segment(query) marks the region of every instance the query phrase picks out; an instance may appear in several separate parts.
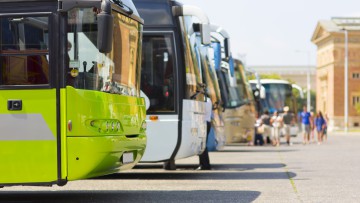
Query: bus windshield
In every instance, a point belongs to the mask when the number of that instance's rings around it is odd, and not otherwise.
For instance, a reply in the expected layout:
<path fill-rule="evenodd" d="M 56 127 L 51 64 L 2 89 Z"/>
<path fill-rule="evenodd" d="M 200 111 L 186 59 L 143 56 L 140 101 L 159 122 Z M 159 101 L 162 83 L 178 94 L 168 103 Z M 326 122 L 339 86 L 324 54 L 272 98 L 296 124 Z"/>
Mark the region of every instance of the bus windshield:
<path fill-rule="evenodd" d="M 283 108 L 288 105 L 290 109 L 290 111 L 295 112 L 295 103 L 293 99 L 292 92 L 292 88 L 291 84 L 273 83 L 262 83 L 265 89 L 266 94 L 266 98 L 261 100 L 261 104 L 263 108 L 269 110 L 270 114 L 276 111 L 279 112 L 283 112 Z"/>
<path fill-rule="evenodd" d="M 140 80 L 140 58 L 141 40 L 138 39 L 141 37 L 142 27 L 138 22 L 119 13 L 114 13 L 114 22 L 113 47 L 111 52 L 107 54 L 100 53 L 97 47 L 97 20 L 96 15 L 99 11 L 93 8 L 74 8 L 68 12 L 68 35 L 67 33 L 68 45 L 67 61 L 68 66 L 67 85 L 80 89 L 96 90 L 110 93 L 134 96 L 139 96 L 140 86 L 139 82 Z"/>
<path fill-rule="evenodd" d="M 248 82 L 245 72 L 244 66 L 236 60 L 234 61 L 235 67 L 235 75 L 237 87 L 240 97 L 245 103 L 248 103 L 254 100 L 253 93 L 252 95 L 252 90 Z"/>

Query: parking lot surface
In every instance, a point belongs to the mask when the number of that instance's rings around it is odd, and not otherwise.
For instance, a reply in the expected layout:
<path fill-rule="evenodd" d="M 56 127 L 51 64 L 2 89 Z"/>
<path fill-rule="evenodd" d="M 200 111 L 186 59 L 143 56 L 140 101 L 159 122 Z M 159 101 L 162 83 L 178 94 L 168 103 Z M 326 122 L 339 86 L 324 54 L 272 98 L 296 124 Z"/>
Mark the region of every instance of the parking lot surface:
<path fill-rule="evenodd" d="M 279 147 L 265 146 L 248 146 L 240 144 L 225 147 L 222 151 L 210 153 L 212 167 L 211 171 L 196 170 L 199 158 L 195 157 L 177 161 L 177 171 L 164 171 L 161 164 L 141 164 L 133 170 L 89 180 L 73 181 L 62 187 L 55 186 L 51 187 L 9 187 L 0 189 L 0 202 L 360 202 L 360 134 L 353 133 L 349 135 L 339 134 L 331 134 L 327 142 L 320 145 L 315 144 L 303 145 L 300 137 L 293 139 L 293 146 L 283 144 Z"/>

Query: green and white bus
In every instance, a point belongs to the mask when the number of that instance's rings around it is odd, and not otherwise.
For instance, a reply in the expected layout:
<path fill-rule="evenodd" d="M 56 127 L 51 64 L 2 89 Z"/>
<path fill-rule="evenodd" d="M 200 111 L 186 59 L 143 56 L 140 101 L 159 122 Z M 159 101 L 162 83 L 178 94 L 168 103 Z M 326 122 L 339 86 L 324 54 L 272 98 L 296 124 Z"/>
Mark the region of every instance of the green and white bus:
<path fill-rule="evenodd" d="M 0 186 L 21 185 L 64 185 L 67 181 L 94 177 L 132 168 L 142 157 L 146 144 L 145 102 L 140 96 L 141 49 L 142 29 L 143 22 L 131 0 L 114 1 L 100 0 L 0 0 L 0 129 Z"/>

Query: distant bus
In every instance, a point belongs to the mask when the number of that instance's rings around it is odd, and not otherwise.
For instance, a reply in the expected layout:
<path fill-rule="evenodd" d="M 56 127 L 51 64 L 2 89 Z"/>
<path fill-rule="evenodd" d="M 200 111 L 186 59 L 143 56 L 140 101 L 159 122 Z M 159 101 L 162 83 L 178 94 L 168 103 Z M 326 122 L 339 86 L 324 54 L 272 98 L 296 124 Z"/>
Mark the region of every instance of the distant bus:
<path fill-rule="evenodd" d="M 225 30 L 218 26 L 212 25 L 211 27 L 212 31 L 215 69 L 217 70 L 219 80 L 219 84 L 221 91 L 221 95 L 223 103 L 224 112 L 222 116 L 224 120 L 225 129 L 226 143 L 234 143 L 246 141 L 251 141 L 254 135 L 255 113 L 255 104 L 252 92 L 249 84 L 246 78 L 243 65 L 237 60 L 233 60 L 230 49 L 230 40 L 229 36 Z"/>
<path fill-rule="evenodd" d="M 289 112 L 294 114 L 296 120 L 297 114 L 297 103 L 296 98 L 293 93 L 293 87 L 299 90 L 298 85 L 293 85 L 287 81 L 283 80 L 273 79 L 261 79 L 260 81 L 262 86 L 265 88 L 265 98 L 261 99 L 260 100 L 261 107 L 263 111 L 268 110 L 271 115 L 276 111 L 280 114 L 284 112 L 283 110 L 286 105 L 290 108 Z M 296 136 L 298 132 L 298 128 L 295 124 L 293 128 L 291 128 L 290 133 L 292 136 Z M 255 80 L 251 80 L 250 83 L 253 87 L 257 84 Z M 299 94 L 302 95 L 302 92 Z"/>

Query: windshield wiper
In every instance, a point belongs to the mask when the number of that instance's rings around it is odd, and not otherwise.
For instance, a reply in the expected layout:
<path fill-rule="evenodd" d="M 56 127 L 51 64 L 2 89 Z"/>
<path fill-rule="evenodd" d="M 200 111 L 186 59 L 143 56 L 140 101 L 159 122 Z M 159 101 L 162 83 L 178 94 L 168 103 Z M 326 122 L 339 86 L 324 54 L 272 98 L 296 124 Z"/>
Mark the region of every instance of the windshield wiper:
<path fill-rule="evenodd" d="M 124 4 L 121 0 L 113 0 L 114 3 L 123 8 L 126 7 L 128 10 L 125 12 L 130 15 L 133 14 L 133 10 L 128 6 Z"/>

